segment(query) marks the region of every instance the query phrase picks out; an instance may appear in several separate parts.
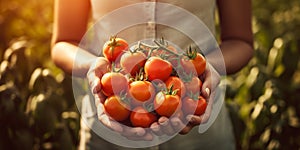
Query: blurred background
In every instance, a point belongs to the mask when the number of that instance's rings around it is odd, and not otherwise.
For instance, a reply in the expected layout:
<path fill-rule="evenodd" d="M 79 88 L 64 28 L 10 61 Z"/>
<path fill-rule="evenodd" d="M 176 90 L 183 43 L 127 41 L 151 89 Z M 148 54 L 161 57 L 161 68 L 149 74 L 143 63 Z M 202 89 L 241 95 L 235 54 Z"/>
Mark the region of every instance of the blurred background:
<path fill-rule="evenodd" d="M 53 1 L 49 0 L 40 1 L 36 0 L 0 0 L 0 7 L 0 136 L 0 149 L 76 149 L 79 141 L 80 116 L 72 93 L 72 79 L 55 66 L 50 59 L 50 40 L 52 32 L 53 10 Z M 245 68 L 234 75 L 227 77 L 226 105 L 231 108 L 231 115 L 237 141 L 237 149 L 300 149 L 300 43 L 300 0 L 292 0 L 278 1 L 274 0 L 253 0 L 253 29 L 255 36 L 255 56 Z"/>

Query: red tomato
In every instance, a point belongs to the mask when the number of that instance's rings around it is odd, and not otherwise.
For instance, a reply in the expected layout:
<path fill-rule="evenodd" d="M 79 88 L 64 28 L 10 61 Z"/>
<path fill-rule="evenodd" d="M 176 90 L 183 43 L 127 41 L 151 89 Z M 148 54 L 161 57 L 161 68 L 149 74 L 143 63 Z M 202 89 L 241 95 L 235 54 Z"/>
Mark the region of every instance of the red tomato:
<path fill-rule="evenodd" d="M 183 101 L 183 110 L 186 115 L 189 114 L 199 115 L 199 116 L 205 113 L 206 107 L 207 107 L 207 103 L 205 99 L 201 96 L 197 96 L 199 97 L 197 98 L 186 97 Z"/>
<path fill-rule="evenodd" d="M 121 38 L 111 37 L 109 41 L 106 42 L 103 46 L 103 50 L 102 52 L 104 57 L 106 57 L 110 62 L 114 62 L 118 57 L 120 57 L 123 52 L 128 50 L 128 45 L 127 41 Z"/>
<path fill-rule="evenodd" d="M 150 127 L 153 122 L 157 121 L 157 116 L 147 111 L 147 110 L 140 106 L 139 106 L 135 108 L 134 108 L 130 115 L 130 120 L 133 126 L 137 127 L 141 127 L 146 128 Z"/>
<path fill-rule="evenodd" d="M 130 82 L 129 88 L 129 92 L 130 94 L 133 99 L 133 105 L 138 105 L 143 103 L 140 102 L 145 102 L 154 98 L 155 94 L 155 89 L 151 82 L 147 81 L 135 81 L 131 83 Z"/>
<path fill-rule="evenodd" d="M 179 97 L 183 97 L 185 95 L 186 91 L 185 85 L 184 84 L 180 78 L 175 76 L 170 76 L 165 82 L 167 88 L 170 88 L 172 85 L 173 90 L 177 90 L 177 93 L 176 93 Z"/>
<path fill-rule="evenodd" d="M 143 68 L 146 61 L 146 55 L 140 51 L 135 52 L 127 51 L 121 57 L 120 62 L 121 68 L 123 68 L 125 73 L 129 73 L 133 76 L 134 76 L 138 73 L 141 68 Z"/>
<path fill-rule="evenodd" d="M 120 92 L 125 91 L 127 91 L 128 87 L 128 81 L 126 77 L 123 74 L 115 72 L 109 72 L 105 74 L 104 74 L 100 81 L 101 83 L 102 91 L 104 95 L 108 96 L 120 94 Z"/>
<path fill-rule="evenodd" d="M 194 77 L 190 77 L 192 78 L 186 81 L 184 81 L 184 84 L 186 88 L 186 91 L 193 93 L 199 93 L 201 91 L 202 85 L 202 81 L 196 76 L 192 76 Z"/>
<path fill-rule="evenodd" d="M 197 53 L 197 56 L 193 59 L 191 59 L 191 61 L 193 64 L 195 68 L 198 75 L 199 76 L 203 74 L 206 68 L 206 59 L 199 53 Z"/>
<path fill-rule="evenodd" d="M 172 66 L 169 62 L 162 59 L 158 57 L 150 57 L 146 62 L 144 68 L 144 70 L 149 80 L 152 81 L 156 79 L 158 79 L 164 81 L 171 75 L 172 71 Z"/>
<path fill-rule="evenodd" d="M 129 117 L 130 113 L 130 107 L 122 101 L 120 97 L 115 95 L 114 95 L 107 98 L 104 103 L 104 107 L 107 114 L 112 118 L 117 121 L 123 121 L 127 119 Z"/>
<path fill-rule="evenodd" d="M 181 101 L 178 95 L 172 95 L 166 94 L 163 92 L 159 92 L 156 96 L 154 102 L 154 106 L 155 110 L 159 115 L 163 116 L 170 117 L 174 114 L 179 110 L 181 109 Z"/>
<path fill-rule="evenodd" d="M 180 64 L 182 68 L 178 68 L 181 70 L 176 70 L 180 76 L 187 74 L 191 74 L 196 75 L 197 73 L 196 69 L 192 61 L 187 57 L 183 57 L 182 59 L 181 57 Z"/>
<path fill-rule="evenodd" d="M 171 51 L 171 52 L 167 51 L 163 49 L 159 49 L 155 50 L 151 53 L 151 56 L 155 56 L 166 55 L 172 55 L 172 51 L 173 52 L 176 53 L 178 53 L 176 49 L 172 46 L 168 45 L 166 48 Z"/>

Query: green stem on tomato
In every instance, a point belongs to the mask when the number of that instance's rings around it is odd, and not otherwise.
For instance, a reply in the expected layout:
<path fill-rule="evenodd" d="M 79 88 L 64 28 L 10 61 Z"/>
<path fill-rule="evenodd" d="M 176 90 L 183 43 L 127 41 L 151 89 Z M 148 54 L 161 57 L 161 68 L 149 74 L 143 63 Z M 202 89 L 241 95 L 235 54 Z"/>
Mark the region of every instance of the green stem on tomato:
<path fill-rule="evenodd" d="M 159 46 L 158 47 L 157 49 L 161 49 L 166 51 L 178 57 L 181 57 L 183 55 L 179 54 L 178 54 L 170 50 L 160 43 L 158 41 L 154 40 L 154 43 Z"/>

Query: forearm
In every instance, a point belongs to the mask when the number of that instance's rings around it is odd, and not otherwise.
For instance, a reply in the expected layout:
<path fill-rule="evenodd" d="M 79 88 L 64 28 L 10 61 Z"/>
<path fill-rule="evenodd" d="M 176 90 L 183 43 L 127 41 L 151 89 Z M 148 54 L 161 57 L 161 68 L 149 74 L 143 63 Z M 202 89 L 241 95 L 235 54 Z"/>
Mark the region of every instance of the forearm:
<path fill-rule="evenodd" d="M 245 42 L 241 40 L 227 40 L 223 42 L 222 42 L 220 46 L 224 59 L 225 63 L 226 73 L 229 74 L 233 74 L 239 71 L 245 66 L 246 66 L 252 57 L 254 52 L 252 46 Z"/>
<path fill-rule="evenodd" d="M 79 77 L 85 77 L 88 70 L 93 61 L 95 60 L 96 56 L 82 49 L 77 46 L 78 45 L 77 43 L 65 42 L 58 42 L 53 45 L 52 50 L 52 54 L 51 52 L 52 59 L 57 66 L 67 73 Z"/>
<path fill-rule="evenodd" d="M 207 55 L 208 60 L 211 65 L 222 75 L 228 75 L 233 74 L 239 71 L 245 66 L 246 66 L 253 55 L 253 49 L 252 45 L 248 44 L 248 43 L 241 40 L 225 40 L 219 46 L 221 51 L 215 51 Z M 222 54 L 223 59 L 219 59 Z"/>

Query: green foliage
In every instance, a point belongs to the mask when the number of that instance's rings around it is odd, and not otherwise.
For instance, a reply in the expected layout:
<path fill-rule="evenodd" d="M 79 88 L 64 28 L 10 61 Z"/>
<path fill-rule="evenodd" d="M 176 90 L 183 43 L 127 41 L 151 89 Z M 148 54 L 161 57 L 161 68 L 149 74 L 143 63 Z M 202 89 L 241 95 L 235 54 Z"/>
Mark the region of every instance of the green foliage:
<path fill-rule="evenodd" d="M 251 61 L 249 65 L 240 72 L 233 76 L 228 78 L 228 89 L 227 93 L 228 97 L 227 102 L 232 111 L 232 117 L 235 124 L 236 138 L 238 142 L 238 148 L 243 149 L 300 149 L 300 100 L 300 58 L 300 27 L 300 1 L 293 0 L 285 1 L 280 1 L 268 0 L 266 1 L 253 1 L 253 12 L 254 16 L 253 27 L 255 35 L 255 56 Z"/>
<path fill-rule="evenodd" d="M 56 68 L 50 59 L 50 42 L 51 34 L 53 1 L 43 1 L 31 0 L 27 1 L 15 0 L 9 1 L 1 1 L 0 10 L 0 42 L 0 112 L 0 149 L 23 149 L 27 150 L 36 149 L 75 149 L 78 143 L 79 117 L 71 89 L 71 78 Z"/>
<path fill-rule="evenodd" d="M 79 116 L 74 101 L 73 94 L 67 89 L 71 87 L 71 81 L 70 77 L 65 76 L 61 73 L 55 76 L 48 68 L 40 68 L 37 64 L 33 64 L 31 60 L 35 58 L 35 56 L 28 53 L 31 49 L 26 46 L 28 42 L 24 41 L 18 41 L 6 50 L 4 55 L 5 57 L 0 66 L 1 70 L 0 79 L 0 107 L 1 111 L 0 116 L 1 127 L 0 142 L 1 149 L 54 149 L 75 149 L 75 147 L 78 142 Z"/>

